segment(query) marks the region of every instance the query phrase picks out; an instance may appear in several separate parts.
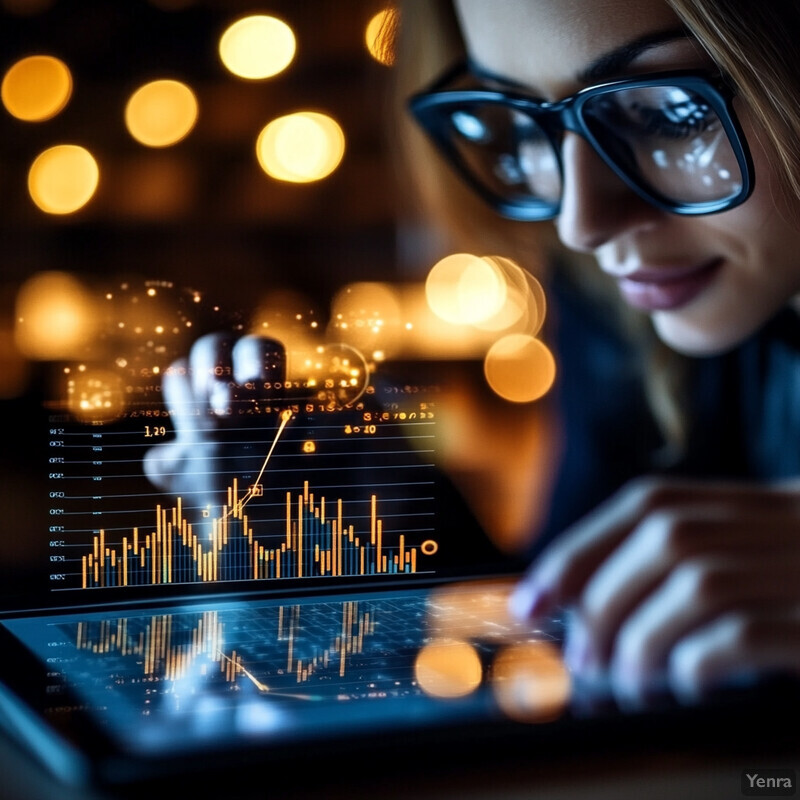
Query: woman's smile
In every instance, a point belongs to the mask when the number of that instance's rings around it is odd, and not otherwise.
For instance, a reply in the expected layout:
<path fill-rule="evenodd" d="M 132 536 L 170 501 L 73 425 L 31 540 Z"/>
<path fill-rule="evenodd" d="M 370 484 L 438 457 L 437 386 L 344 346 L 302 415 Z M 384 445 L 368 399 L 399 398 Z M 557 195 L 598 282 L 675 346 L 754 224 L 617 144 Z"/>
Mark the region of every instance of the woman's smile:
<path fill-rule="evenodd" d="M 713 282 L 723 263 L 722 259 L 716 258 L 702 263 L 685 266 L 660 266 L 643 265 L 623 275 L 615 275 L 622 295 L 626 302 L 634 307 L 647 311 L 678 309 L 690 302 Z"/>

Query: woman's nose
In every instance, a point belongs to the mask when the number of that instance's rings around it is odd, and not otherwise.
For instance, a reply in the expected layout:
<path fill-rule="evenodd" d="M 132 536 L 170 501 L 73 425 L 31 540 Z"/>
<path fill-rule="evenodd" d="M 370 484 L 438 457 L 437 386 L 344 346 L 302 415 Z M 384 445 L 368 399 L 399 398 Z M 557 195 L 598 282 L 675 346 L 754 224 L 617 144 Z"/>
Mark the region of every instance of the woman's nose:
<path fill-rule="evenodd" d="M 562 143 L 563 181 L 562 202 L 557 224 L 559 238 L 569 248 L 579 252 L 590 253 L 617 236 L 641 226 L 650 226 L 661 212 L 641 198 L 624 183 L 581 136 L 567 132 Z"/>

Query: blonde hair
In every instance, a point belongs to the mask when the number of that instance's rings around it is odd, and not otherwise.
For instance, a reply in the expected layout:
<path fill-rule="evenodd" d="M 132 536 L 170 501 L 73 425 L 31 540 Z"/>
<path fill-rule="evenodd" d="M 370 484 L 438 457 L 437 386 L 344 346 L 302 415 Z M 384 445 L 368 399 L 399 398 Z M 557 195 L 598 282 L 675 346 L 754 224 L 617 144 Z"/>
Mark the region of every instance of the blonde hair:
<path fill-rule="evenodd" d="M 738 94 L 751 110 L 763 131 L 765 143 L 780 164 L 784 187 L 793 197 L 800 197 L 800 48 L 797 41 L 800 28 L 800 4 L 793 0 L 763 0 L 757 3 L 750 0 L 666 0 L 718 65 L 732 80 L 738 88 Z"/>
<path fill-rule="evenodd" d="M 556 242 L 553 226 L 503 221 L 463 187 L 433 151 L 421 132 L 415 129 L 402 108 L 394 108 L 391 128 L 394 132 L 396 149 L 401 155 L 399 180 L 409 193 L 456 241 L 479 242 L 522 252 L 534 242 L 540 269 L 555 256 L 559 269 L 567 269 L 573 282 L 611 310 L 623 333 L 634 343 L 642 357 L 644 386 L 656 420 L 666 441 L 664 456 L 672 461 L 684 451 L 690 422 L 686 411 L 685 394 L 691 359 L 678 354 L 659 340 L 647 316 L 630 310 L 619 299 L 614 286 L 587 257 L 566 253 Z M 800 2 L 785 0 L 666 0 L 696 39 L 737 86 L 739 97 L 750 107 L 763 132 L 764 143 L 782 166 L 783 188 L 788 195 L 800 198 L 800 51 L 795 33 L 800 29 Z M 466 54 L 451 0 L 399 0 L 393 29 L 385 31 L 385 42 L 396 51 L 394 100 L 400 103 Z"/>

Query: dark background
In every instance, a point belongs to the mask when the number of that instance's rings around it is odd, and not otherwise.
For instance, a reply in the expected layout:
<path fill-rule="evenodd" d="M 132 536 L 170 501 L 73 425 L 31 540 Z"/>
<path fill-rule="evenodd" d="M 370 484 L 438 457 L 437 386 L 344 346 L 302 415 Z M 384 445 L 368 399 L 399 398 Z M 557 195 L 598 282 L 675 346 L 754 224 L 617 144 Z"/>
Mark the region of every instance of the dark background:
<path fill-rule="evenodd" d="M 385 6 L 380 0 L 276 0 L 257 7 L 243 0 L 135 0 L 87 2 L 60 0 L 4 0 L 0 5 L 0 69 L 4 73 L 19 57 L 42 52 L 60 57 L 73 72 L 73 96 L 65 109 L 49 122 L 21 122 L 0 108 L 0 252 L 4 301 L 0 307 L 7 325 L 16 285 L 38 270 L 64 269 L 80 275 L 131 275 L 164 280 L 208 292 L 219 304 L 236 305 L 254 300 L 254 293 L 277 287 L 299 288 L 325 305 L 332 291 L 348 281 L 393 276 L 396 270 L 398 202 L 384 128 L 391 68 L 372 59 L 364 45 L 364 30 L 370 17 Z M 270 119 L 302 108 L 323 111 L 338 120 L 346 135 L 346 155 L 336 171 L 326 179 L 308 184 L 290 184 L 272 179 L 261 170 L 255 158 L 255 136 Z M 88 206 L 66 217 L 45 214 L 32 203 L 26 188 L 27 169 L 38 153 L 56 143 L 82 144 L 94 154 L 100 166 L 100 186 Z M 234 78 L 221 63 L 217 51 L 218 37 L 231 22 L 249 12 L 277 15 L 293 28 L 298 42 L 294 60 L 283 73 L 257 82 Z M 186 139 L 171 147 L 154 149 L 142 146 L 126 132 L 123 115 L 128 95 L 141 84 L 157 78 L 177 78 L 193 88 L 199 103 L 199 121 Z"/>

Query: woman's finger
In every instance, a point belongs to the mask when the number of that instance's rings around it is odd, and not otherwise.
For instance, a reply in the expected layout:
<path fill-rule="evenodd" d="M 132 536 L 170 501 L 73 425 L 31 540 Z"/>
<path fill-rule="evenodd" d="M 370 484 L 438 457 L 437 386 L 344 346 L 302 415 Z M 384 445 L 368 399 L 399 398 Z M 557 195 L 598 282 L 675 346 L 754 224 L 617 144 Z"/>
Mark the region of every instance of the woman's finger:
<path fill-rule="evenodd" d="M 654 479 L 641 479 L 631 483 L 551 543 L 527 572 L 510 598 L 511 611 L 515 616 L 526 617 L 550 613 L 555 606 L 575 601 L 590 578 L 616 547 L 650 515 L 659 511 L 696 506 L 709 509 L 712 515 L 725 508 L 732 518 L 738 514 L 754 517 L 766 514 L 772 516 L 783 514 L 785 520 L 794 514 L 800 521 L 800 501 L 798 493 L 790 488 L 769 488 L 731 483 L 703 483 Z M 743 541 L 755 542 L 751 528 L 743 531 Z"/>
<path fill-rule="evenodd" d="M 586 626 L 584 652 L 571 654 L 584 669 L 592 662 L 597 666 L 604 664 L 621 627 L 628 617 L 668 574 L 705 557 L 729 559 L 737 556 L 746 565 L 754 564 L 754 570 L 765 555 L 786 557 L 793 561 L 800 532 L 800 523 L 779 509 L 753 517 L 720 502 L 662 509 L 649 514 L 594 572 L 578 599 L 578 607 Z"/>
<path fill-rule="evenodd" d="M 624 622 L 615 641 L 609 674 L 617 695 L 636 704 L 645 701 L 652 676 L 662 672 L 667 662 L 669 654 L 680 640 L 713 619 L 735 610 L 788 608 L 800 602 L 800 590 L 796 578 L 800 564 L 797 554 L 791 556 L 773 555 L 755 561 L 750 557 L 704 556 L 683 562 Z"/>
<path fill-rule="evenodd" d="M 196 341 L 190 350 L 189 361 L 192 386 L 200 415 L 210 412 L 222 416 L 228 412 L 232 399 L 233 368 L 232 351 L 236 338 L 232 333 L 218 332 L 203 336 Z"/>
<path fill-rule="evenodd" d="M 685 703 L 696 703 L 711 691 L 728 686 L 751 682 L 766 675 L 785 673 L 797 677 L 800 673 L 800 605 L 795 604 L 787 609 L 780 611 L 769 610 L 739 611 L 722 615 L 706 625 L 693 631 L 676 644 L 669 656 L 667 676 L 672 693 Z"/>
<path fill-rule="evenodd" d="M 285 350 L 282 344 L 276 340 L 262 336 L 246 335 L 237 340 L 232 349 L 233 378 L 236 383 L 241 385 L 254 384 L 251 389 L 258 390 L 257 384 L 272 383 L 285 381 L 286 373 L 286 359 Z"/>

